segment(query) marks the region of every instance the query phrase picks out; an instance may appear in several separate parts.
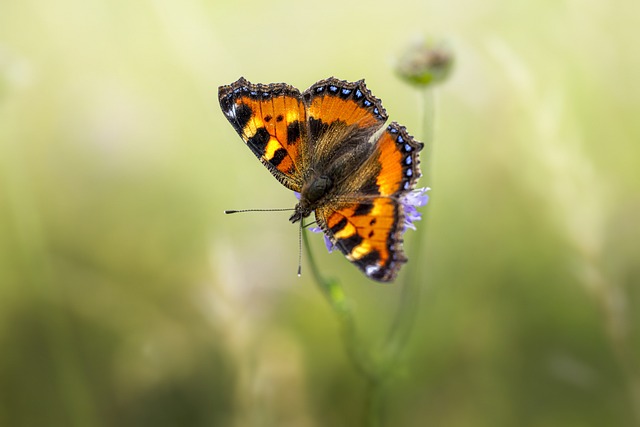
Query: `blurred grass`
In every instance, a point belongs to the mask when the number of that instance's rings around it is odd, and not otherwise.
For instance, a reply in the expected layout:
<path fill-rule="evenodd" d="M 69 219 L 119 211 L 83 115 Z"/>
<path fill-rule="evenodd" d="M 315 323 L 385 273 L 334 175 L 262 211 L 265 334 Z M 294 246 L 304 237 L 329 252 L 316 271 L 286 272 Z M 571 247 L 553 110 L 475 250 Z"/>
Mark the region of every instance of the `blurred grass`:
<path fill-rule="evenodd" d="M 394 119 L 420 135 L 419 95 L 393 76 L 392 61 L 411 38 L 426 33 L 448 36 L 456 53 L 456 67 L 451 80 L 441 90 L 431 176 L 430 222 L 425 259 L 408 258 L 420 263 L 424 289 L 415 331 L 385 401 L 387 425 L 500 426 L 638 426 L 640 422 L 639 360 L 640 198 L 640 125 L 635 117 L 640 108 L 640 57 L 635 46 L 640 8 L 633 0 L 613 2 L 431 2 L 303 3 L 124 1 L 28 1 L 0 3 L 0 426 L 172 425 L 293 426 L 355 425 L 361 417 L 364 384 L 347 362 L 335 319 L 308 277 L 296 278 L 297 232 L 280 213 L 224 217 L 222 209 L 292 206 L 296 200 L 259 165 L 218 111 L 216 89 L 242 75 L 255 82 L 285 81 L 302 88 L 330 75 L 352 80 L 364 78 Z M 385 336 L 400 288 L 371 283 L 337 254 L 324 254 L 319 236 L 312 236 L 316 255 L 326 275 L 340 277 L 353 304 L 364 341 L 373 345 Z"/>

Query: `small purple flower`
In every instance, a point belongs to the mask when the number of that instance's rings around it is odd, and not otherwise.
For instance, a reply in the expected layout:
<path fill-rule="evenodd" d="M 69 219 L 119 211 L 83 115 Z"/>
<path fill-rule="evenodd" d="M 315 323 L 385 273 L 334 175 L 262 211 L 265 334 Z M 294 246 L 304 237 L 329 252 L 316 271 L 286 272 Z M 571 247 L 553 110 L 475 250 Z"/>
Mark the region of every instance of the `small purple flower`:
<path fill-rule="evenodd" d="M 404 208 L 405 212 L 405 216 L 404 221 L 405 231 L 409 228 L 416 230 L 414 222 L 421 219 L 421 215 L 416 208 L 427 204 L 429 197 L 426 193 L 431 188 L 425 187 L 421 188 L 415 189 L 401 197 L 400 201 Z"/>

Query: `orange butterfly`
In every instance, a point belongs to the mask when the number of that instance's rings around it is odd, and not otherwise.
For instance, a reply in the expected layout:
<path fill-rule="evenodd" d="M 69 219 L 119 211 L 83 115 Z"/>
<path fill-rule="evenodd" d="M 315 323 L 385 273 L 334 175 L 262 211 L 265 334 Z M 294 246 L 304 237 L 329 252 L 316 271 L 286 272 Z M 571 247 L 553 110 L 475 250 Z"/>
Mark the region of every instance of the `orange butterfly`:
<path fill-rule="evenodd" d="M 363 81 L 349 82 L 331 78 L 319 81 L 303 92 L 287 84 L 253 84 L 241 77 L 237 82 L 219 87 L 219 100 L 223 113 L 250 149 L 281 183 L 298 194 L 299 200 L 290 219 L 293 224 L 314 213 L 317 223 L 332 247 L 336 247 L 371 279 L 386 282 L 394 280 L 402 264 L 407 261 L 402 249 L 402 235 L 407 228 L 415 228 L 412 222 L 421 218 L 415 206 L 425 205 L 428 199 L 424 189 L 413 190 L 420 175 L 419 152 L 424 146 L 408 134 L 403 126 L 393 122 L 380 132 L 388 117 L 380 102 L 366 87 Z"/>

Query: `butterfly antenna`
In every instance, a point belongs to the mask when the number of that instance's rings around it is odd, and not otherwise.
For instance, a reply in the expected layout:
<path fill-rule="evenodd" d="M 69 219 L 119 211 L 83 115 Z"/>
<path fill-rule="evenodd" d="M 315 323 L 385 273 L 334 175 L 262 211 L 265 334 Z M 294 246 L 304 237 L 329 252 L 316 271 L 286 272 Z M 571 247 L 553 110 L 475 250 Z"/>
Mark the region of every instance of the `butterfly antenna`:
<path fill-rule="evenodd" d="M 302 250 L 302 232 L 303 226 L 302 221 L 300 221 L 299 234 L 299 247 L 298 266 L 298 277 L 301 277 L 301 270 Z"/>
<path fill-rule="evenodd" d="M 296 209 L 292 208 L 278 208 L 276 209 L 254 209 L 232 210 L 225 210 L 224 213 L 227 214 L 243 213 L 248 212 L 266 212 L 287 211 L 292 211 Z"/>

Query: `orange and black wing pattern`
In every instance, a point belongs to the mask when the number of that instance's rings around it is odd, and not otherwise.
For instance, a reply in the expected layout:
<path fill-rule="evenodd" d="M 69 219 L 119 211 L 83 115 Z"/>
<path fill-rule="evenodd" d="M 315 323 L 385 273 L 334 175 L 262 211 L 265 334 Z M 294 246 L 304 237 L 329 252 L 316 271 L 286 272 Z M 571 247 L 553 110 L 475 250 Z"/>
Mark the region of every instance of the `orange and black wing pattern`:
<path fill-rule="evenodd" d="M 244 77 L 233 83 L 219 88 L 219 100 L 223 113 L 236 131 L 251 150 L 278 180 L 289 189 L 300 192 L 307 159 L 303 142 L 306 138 L 307 127 L 306 111 L 299 90 L 282 82 L 267 85 L 250 83 Z"/>
<path fill-rule="evenodd" d="M 372 135 L 383 126 L 387 119 L 386 113 L 379 99 L 372 95 L 365 85 L 363 80 L 355 82 L 344 81 L 332 77 L 319 81 L 313 85 L 302 94 L 306 107 L 309 137 L 309 148 L 311 155 L 320 162 L 329 162 L 338 155 L 341 155 L 345 148 L 352 148 L 347 142 L 367 142 Z"/>
<path fill-rule="evenodd" d="M 352 262 L 369 277 L 377 281 L 388 282 L 394 280 L 400 268 L 407 260 L 402 249 L 402 236 L 407 227 L 406 218 L 409 209 L 413 209 L 407 196 L 415 186 L 416 182 L 421 175 L 418 154 L 423 145 L 406 132 L 405 128 L 394 122 L 388 126 L 375 143 L 372 155 L 356 170 L 352 173 L 353 181 L 331 201 L 316 209 L 316 220 L 335 246 Z"/>

